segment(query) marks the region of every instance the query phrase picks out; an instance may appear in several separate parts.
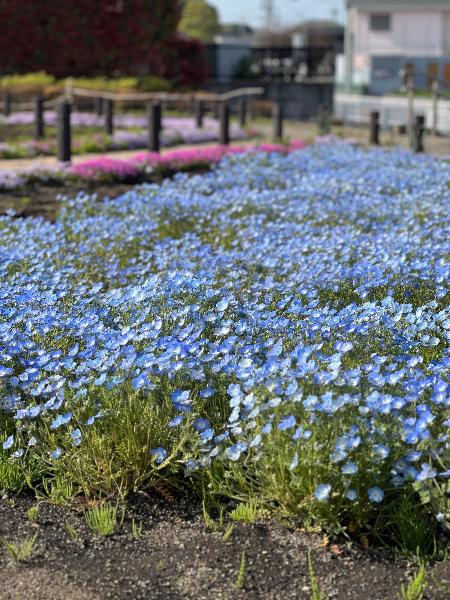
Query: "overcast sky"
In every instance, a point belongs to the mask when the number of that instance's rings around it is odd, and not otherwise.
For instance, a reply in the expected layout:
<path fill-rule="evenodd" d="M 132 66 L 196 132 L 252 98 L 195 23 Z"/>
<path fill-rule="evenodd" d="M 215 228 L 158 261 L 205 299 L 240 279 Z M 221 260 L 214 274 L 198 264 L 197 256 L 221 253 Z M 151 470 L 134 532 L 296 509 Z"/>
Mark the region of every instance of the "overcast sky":
<path fill-rule="evenodd" d="M 322 18 L 326 19 L 335 18 L 343 23 L 344 19 L 344 6 L 345 0 L 274 0 L 276 21 L 283 25 L 286 25 L 313 18 Z M 263 23 L 263 17 L 262 0 L 208 0 L 210 4 L 214 5 L 219 11 L 221 22 L 227 23 L 232 22 L 240 22 L 254 26 L 261 26 Z"/>

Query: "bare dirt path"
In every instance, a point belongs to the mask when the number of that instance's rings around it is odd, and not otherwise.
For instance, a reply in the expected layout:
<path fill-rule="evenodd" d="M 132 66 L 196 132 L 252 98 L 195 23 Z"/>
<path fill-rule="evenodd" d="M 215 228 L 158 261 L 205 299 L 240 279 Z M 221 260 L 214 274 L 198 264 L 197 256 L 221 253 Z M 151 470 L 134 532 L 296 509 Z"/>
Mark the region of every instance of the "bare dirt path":
<path fill-rule="evenodd" d="M 180 498 L 169 504 L 160 498 L 146 494 L 136 494 L 129 501 L 123 522 L 112 536 L 104 537 L 94 534 L 88 529 L 81 509 L 77 511 L 42 503 L 35 523 L 30 523 L 26 511 L 34 501 L 28 496 L 0 498 L 0 538 L 17 544 L 37 533 L 35 546 L 29 560 L 15 563 L 0 546 L 0 600 L 182 600 L 240 600 L 308 600 L 312 597 L 311 582 L 307 561 L 310 552 L 315 573 L 324 598 L 336 600 L 398 600 L 401 584 L 416 573 L 417 566 L 405 559 L 395 559 L 391 552 L 384 550 L 363 550 L 355 543 L 325 544 L 322 536 L 303 531 L 292 523 L 283 525 L 261 521 L 253 524 L 235 523 L 230 535 L 224 539 L 227 523 L 213 531 L 205 524 L 200 508 L 188 499 Z M 450 585 L 450 565 L 449 561 L 428 566 L 427 600 L 443 600 Z M 138 536 L 132 535 L 132 518 L 142 529 Z M 243 554 L 244 558 L 240 589 L 237 583 Z"/>

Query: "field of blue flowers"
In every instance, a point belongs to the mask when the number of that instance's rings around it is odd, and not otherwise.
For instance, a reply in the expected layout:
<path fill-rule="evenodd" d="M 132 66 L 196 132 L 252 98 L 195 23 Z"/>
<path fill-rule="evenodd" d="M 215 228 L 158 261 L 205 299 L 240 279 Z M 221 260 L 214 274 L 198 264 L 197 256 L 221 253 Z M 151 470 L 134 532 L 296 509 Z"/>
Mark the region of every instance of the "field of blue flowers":
<path fill-rule="evenodd" d="M 450 384 L 450 164 L 398 150 L 363 150 L 343 145 L 310 147 L 293 153 L 228 156 L 209 173 L 190 177 L 182 173 L 160 185 L 143 185 L 114 200 L 98 201 L 87 195 L 63 201 L 56 223 L 37 218 L 0 217 L 0 420 L 0 489 L 63 490 L 70 496 L 125 496 L 129 491 L 161 485 L 219 502 L 229 499 L 269 512 L 292 516 L 336 534 L 367 533 L 409 549 L 430 548 L 450 528 Z"/>

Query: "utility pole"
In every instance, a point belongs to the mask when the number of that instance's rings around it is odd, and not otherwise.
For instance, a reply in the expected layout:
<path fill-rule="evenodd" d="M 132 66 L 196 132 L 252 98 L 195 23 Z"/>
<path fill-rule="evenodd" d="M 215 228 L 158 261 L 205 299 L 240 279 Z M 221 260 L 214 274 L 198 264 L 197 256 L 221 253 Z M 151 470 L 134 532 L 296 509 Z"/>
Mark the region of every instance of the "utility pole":
<path fill-rule="evenodd" d="M 270 31 L 272 31 L 274 26 L 274 0 L 262 0 L 262 8 L 264 15 L 264 21 L 266 28 Z"/>

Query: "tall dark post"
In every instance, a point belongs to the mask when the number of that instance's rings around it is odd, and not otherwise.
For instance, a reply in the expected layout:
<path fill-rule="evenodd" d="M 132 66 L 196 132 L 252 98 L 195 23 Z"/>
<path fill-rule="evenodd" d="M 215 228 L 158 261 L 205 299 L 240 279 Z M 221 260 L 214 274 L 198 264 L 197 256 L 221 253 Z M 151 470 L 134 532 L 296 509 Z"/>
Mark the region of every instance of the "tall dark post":
<path fill-rule="evenodd" d="M 103 112 L 103 98 L 99 97 L 96 97 L 94 100 L 94 110 L 97 115 L 98 116 L 102 116 Z"/>
<path fill-rule="evenodd" d="M 422 115 L 418 115 L 415 120 L 412 139 L 412 150 L 417 153 L 421 153 L 424 152 L 424 144 L 423 140 L 425 131 L 425 117 Z"/>
<path fill-rule="evenodd" d="M 228 145 L 230 141 L 230 137 L 229 126 L 230 122 L 229 115 L 229 107 L 225 102 L 220 105 L 220 112 L 219 110 L 220 118 L 220 130 L 219 143 L 222 145 Z"/>
<path fill-rule="evenodd" d="M 377 110 L 370 113 L 370 144 L 375 145 L 379 145 L 380 118 L 380 114 Z"/>
<path fill-rule="evenodd" d="M 11 96 L 9 93 L 5 93 L 3 97 L 4 109 L 4 115 L 8 117 L 11 113 L 11 107 L 12 101 Z"/>
<path fill-rule="evenodd" d="M 220 118 L 220 103 L 216 101 L 213 105 L 213 115 L 215 119 L 219 120 Z"/>
<path fill-rule="evenodd" d="M 250 121 L 253 121 L 255 118 L 255 104 L 253 100 L 250 100 L 248 104 L 248 117 Z"/>
<path fill-rule="evenodd" d="M 160 152 L 160 134 L 162 123 L 162 113 L 161 104 L 158 102 L 148 102 L 148 147 L 150 151 L 156 152 Z"/>
<path fill-rule="evenodd" d="M 277 102 L 273 104 L 272 108 L 273 124 L 273 133 L 274 141 L 281 141 L 283 138 L 283 108 L 281 104 Z"/>
<path fill-rule="evenodd" d="M 107 99 L 104 101 L 105 117 L 105 133 L 108 135 L 113 135 L 113 129 L 114 131 L 113 122 L 113 102 L 111 99 Z"/>
<path fill-rule="evenodd" d="M 203 126 L 203 119 L 204 111 L 203 102 L 200 100 L 196 100 L 195 109 L 195 117 L 196 127 L 198 128 L 202 128 Z"/>
<path fill-rule="evenodd" d="M 43 98 L 40 94 L 35 97 L 34 108 L 34 139 L 40 139 L 44 138 L 44 109 Z"/>
<path fill-rule="evenodd" d="M 239 108 L 239 123 L 241 127 L 245 127 L 247 118 L 247 101 L 244 99 L 240 101 Z"/>
<path fill-rule="evenodd" d="M 70 122 L 71 106 L 69 102 L 63 102 L 58 106 L 57 125 L 57 157 L 60 162 L 70 162 L 71 158 L 71 126 Z"/>

